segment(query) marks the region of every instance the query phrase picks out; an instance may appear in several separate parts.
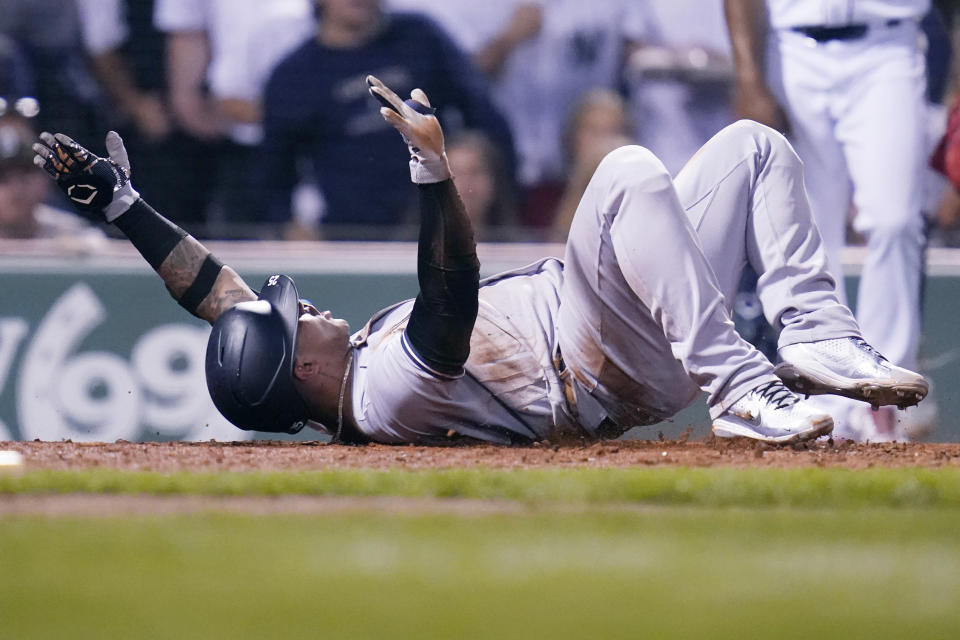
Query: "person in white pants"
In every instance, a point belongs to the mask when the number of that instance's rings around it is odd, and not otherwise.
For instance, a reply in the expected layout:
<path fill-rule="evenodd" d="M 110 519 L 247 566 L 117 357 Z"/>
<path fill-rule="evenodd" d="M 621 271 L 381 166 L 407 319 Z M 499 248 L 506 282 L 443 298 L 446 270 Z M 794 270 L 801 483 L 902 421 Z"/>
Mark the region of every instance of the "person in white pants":
<path fill-rule="evenodd" d="M 916 368 L 921 330 L 920 297 L 924 238 L 922 177 L 926 161 L 925 65 L 918 22 L 930 9 L 930 0 L 724 0 L 737 72 L 737 116 L 754 119 L 786 133 L 804 163 L 804 174 L 814 217 L 821 232 L 831 268 L 840 276 L 842 247 L 845 243 L 848 213 L 855 207 L 854 229 L 865 237 L 867 249 L 857 296 L 857 318 L 866 338 L 893 362 L 907 368 Z M 852 434 L 875 439 L 892 437 L 892 413 L 876 433 Z M 843 281 L 838 278 L 838 293 L 844 300 Z"/>
<path fill-rule="evenodd" d="M 863 340 L 852 314 L 839 300 L 805 196 L 800 161 L 782 135 L 758 123 L 743 122 L 728 126 L 703 147 L 674 182 L 660 160 L 643 147 L 625 146 L 610 153 L 598 166 L 573 219 L 564 264 L 552 258 L 478 283 L 479 264 L 470 221 L 457 193 L 444 148 L 443 134 L 424 93 L 417 88 L 406 103 L 373 76 L 366 78 L 372 94 L 384 104 L 380 114 L 401 133 L 411 152 L 411 180 L 418 185 L 422 226 L 418 250 L 419 295 L 379 313 L 351 338 L 346 323 L 302 300 L 291 278 L 278 274 L 269 277 L 257 294 L 192 238 L 146 205 L 129 182 L 129 163 L 118 135 L 107 134 L 108 158 L 98 158 L 64 135 L 41 134 L 34 162 L 50 173 L 79 209 L 97 211 L 123 231 L 157 271 L 181 306 L 213 324 L 206 359 L 207 384 L 217 409 L 240 428 L 295 432 L 310 420 L 338 438 L 395 443 L 444 441 L 454 434 L 500 443 L 617 436 L 630 428 L 671 416 L 705 391 L 714 434 L 785 444 L 830 434 L 833 418 L 797 397 L 785 384 L 807 394 L 834 393 L 879 405 L 914 405 L 927 394 L 924 377 L 889 363 Z M 780 365 L 775 366 L 735 332 L 727 302 L 747 261 L 759 272 L 758 290 L 770 322 L 780 329 Z"/>

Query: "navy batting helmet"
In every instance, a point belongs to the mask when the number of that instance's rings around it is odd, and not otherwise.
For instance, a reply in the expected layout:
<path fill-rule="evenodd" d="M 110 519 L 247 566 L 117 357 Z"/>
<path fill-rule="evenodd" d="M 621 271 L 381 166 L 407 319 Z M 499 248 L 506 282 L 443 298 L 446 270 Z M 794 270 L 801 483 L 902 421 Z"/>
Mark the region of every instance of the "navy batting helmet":
<path fill-rule="evenodd" d="M 293 373 L 299 311 L 299 294 L 292 279 L 284 275 L 272 275 L 263 285 L 258 300 L 239 303 L 221 315 L 213 326 L 206 352 L 206 376 L 209 393 L 217 409 L 232 423 L 241 429 L 296 433 L 304 426 L 308 418 L 308 408 L 294 386 Z"/>

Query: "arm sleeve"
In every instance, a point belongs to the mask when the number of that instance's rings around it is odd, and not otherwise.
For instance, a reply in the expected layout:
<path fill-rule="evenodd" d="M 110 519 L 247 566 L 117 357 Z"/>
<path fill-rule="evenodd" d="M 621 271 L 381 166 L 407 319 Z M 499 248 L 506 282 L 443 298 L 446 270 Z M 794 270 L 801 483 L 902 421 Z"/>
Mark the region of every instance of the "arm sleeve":
<path fill-rule="evenodd" d="M 438 183 L 418 185 L 421 222 L 418 252 L 418 276 L 420 292 L 415 301 L 406 330 L 406 339 L 419 362 L 432 372 L 441 376 L 454 377 L 461 374 L 470 351 L 470 338 L 478 311 L 479 267 L 471 224 L 452 179 Z"/>

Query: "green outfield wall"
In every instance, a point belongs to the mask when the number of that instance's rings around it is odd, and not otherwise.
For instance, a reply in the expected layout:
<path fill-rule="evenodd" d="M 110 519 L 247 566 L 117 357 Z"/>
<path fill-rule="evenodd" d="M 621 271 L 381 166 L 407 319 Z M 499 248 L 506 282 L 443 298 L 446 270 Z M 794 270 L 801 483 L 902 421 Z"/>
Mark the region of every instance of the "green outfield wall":
<path fill-rule="evenodd" d="M 217 414 L 208 397 L 203 376 L 203 358 L 208 327 L 174 303 L 155 274 L 123 243 L 110 243 L 97 257 L 63 255 L 48 245 L 0 245 L 0 440 L 140 441 L 145 440 L 243 440 L 268 435 L 238 431 Z M 288 273 L 295 278 L 302 294 L 322 309 L 330 309 L 357 329 L 378 309 L 416 293 L 415 246 L 407 244 L 241 243 L 214 245 L 214 251 L 256 287 L 271 273 Z M 956 319 L 960 310 L 960 270 L 954 266 L 952 254 L 944 254 L 929 270 L 925 298 L 924 367 L 934 383 L 940 422 L 931 439 L 960 442 L 958 382 L 960 378 L 960 336 Z M 490 245 L 479 249 L 487 273 L 525 264 L 541 256 L 560 254 L 559 245 Z M 699 403 L 670 422 L 629 433 L 635 437 L 675 436 L 694 425 L 693 438 L 707 434 L 707 413 Z M 848 267 L 847 287 L 854 291 L 857 269 L 856 255 Z M 296 438 L 316 438 L 312 431 Z"/>

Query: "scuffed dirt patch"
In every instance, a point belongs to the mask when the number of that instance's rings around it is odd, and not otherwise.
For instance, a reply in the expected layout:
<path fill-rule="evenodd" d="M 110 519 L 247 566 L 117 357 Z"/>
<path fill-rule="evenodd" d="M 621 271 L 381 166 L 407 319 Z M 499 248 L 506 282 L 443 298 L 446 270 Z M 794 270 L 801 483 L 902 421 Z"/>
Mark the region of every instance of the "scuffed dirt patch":
<path fill-rule="evenodd" d="M 132 443 L 14 442 L 0 443 L 0 449 L 12 449 L 24 454 L 25 470 L 69 470 L 97 468 L 167 472 L 180 471 L 270 471 L 340 469 L 381 469 L 520 468 L 669 466 L 698 467 L 764 467 L 779 468 L 822 467 L 856 469 L 875 467 L 960 467 L 960 444 L 815 442 L 788 447 L 775 447 L 751 441 L 710 439 L 703 441 L 614 441 L 581 445 L 505 447 L 482 445 L 433 447 L 372 445 L 358 446 L 335 445 L 318 442 L 290 442 L 268 441 L 228 443 Z"/>

